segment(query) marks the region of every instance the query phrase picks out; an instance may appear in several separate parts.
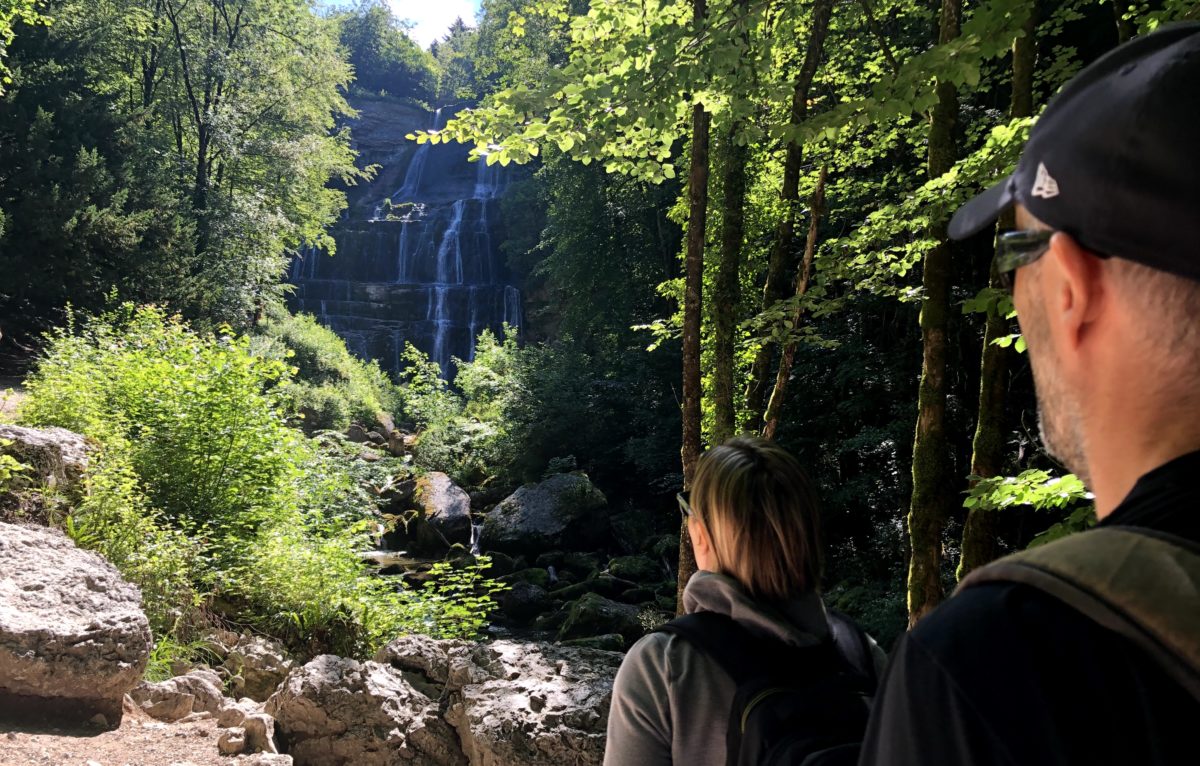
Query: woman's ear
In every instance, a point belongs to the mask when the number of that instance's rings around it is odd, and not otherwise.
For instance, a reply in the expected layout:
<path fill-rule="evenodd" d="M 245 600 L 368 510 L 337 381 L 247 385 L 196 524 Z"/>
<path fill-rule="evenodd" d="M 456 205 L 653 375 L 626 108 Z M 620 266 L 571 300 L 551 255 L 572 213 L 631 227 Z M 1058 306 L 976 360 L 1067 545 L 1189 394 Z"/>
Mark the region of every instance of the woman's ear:
<path fill-rule="evenodd" d="M 690 516 L 688 522 L 688 530 L 698 570 L 715 571 L 712 549 L 712 543 L 705 525 L 697 520 L 695 516 Z"/>

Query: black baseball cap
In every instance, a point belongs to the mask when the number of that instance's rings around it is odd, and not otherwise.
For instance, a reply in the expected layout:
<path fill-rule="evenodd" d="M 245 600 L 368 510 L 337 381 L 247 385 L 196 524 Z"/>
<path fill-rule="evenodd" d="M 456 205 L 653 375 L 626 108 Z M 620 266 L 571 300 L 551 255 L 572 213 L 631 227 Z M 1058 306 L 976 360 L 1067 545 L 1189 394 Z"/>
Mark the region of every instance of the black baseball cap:
<path fill-rule="evenodd" d="M 1017 201 L 1053 229 L 1069 233 L 1087 249 L 1101 256 L 1117 256 L 1200 281 L 1200 23 L 1179 23 L 1122 44 L 1080 72 L 1052 99 L 1034 126 L 1015 173 L 959 208 L 949 224 L 950 238 L 964 239 L 986 228 L 1006 208 Z"/>

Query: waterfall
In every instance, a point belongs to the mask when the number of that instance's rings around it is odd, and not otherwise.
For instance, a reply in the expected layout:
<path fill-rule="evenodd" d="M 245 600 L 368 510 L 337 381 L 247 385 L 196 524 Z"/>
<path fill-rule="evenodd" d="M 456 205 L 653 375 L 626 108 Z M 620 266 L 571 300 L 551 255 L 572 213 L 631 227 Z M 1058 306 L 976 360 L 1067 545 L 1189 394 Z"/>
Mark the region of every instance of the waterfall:
<path fill-rule="evenodd" d="M 406 283 L 408 280 L 410 269 L 408 261 L 408 229 L 409 223 L 406 221 L 401 224 L 401 232 L 398 250 L 397 265 L 397 274 L 396 283 Z"/>
<path fill-rule="evenodd" d="M 361 185 L 349 191 L 353 216 L 330 231 L 338 246 L 335 258 L 314 247 L 302 246 L 289 275 L 296 288 L 289 300 L 294 310 L 319 314 L 319 321 L 339 334 L 357 355 L 378 360 L 384 368 L 396 372 L 404 365 L 403 350 L 407 342 L 428 354 L 447 378 L 453 374 L 452 359 L 474 360 L 477 336 L 486 329 L 500 335 L 504 322 L 516 328 L 523 324 L 522 298 L 498 249 L 501 220 L 499 204 L 512 170 L 479 162 L 470 166 L 464 146 L 423 144 L 399 152 L 395 136 L 430 124 L 436 129 L 444 124 L 442 112 L 412 120 L 412 107 L 393 104 L 391 113 L 374 103 L 359 112 L 374 115 L 366 124 L 353 124 L 351 130 L 364 162 L 381 165 L 378 183 Z"/>
<path fill-rule="evenodd" d="M 483 527 L 483 523 L 471 523 L 470 549 L 470 555 L 477 556 L 481 555 L 480 540 Z"/>
<path fill-rule="evenodd" d="M 520 328 L 523 323 L 521 295 L 519 290 L 512 286 L 506 286 L 504 290 L 504 301 L 503 322 L 514 328 Z"/>
<path fill-rule="evenodd" d="M 453 211 L 451 220 L 443 237 L 437 253 L 437 281 L 441 284 L 463 284 L 463 272 L 462 253 L 460 232 L 464 213 L 466 206 L 466 200 L 459 200 L 453 203 Z M 452 248 L 453 249 L 453 264 L 450 257 Z"/>

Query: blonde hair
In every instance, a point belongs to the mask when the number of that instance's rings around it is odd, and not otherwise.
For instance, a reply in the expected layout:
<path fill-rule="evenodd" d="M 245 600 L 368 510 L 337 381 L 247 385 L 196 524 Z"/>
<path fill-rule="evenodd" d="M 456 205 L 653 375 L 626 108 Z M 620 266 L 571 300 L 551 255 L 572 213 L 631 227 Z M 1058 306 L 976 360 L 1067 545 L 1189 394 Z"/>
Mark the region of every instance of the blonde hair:
<path fill-rule="evenodd" d="M 790 453 L 772 442 L 752 437 L 738 437 L 708 451 L 699 459 L 690 493 L 690 504 L 709 535 L 719 571 L 738 580 L 752 598 L 766 602 L 783 602 L 818 589 L 822 566 L 820 535 L 816 501 L 808 479 L 797 460 Z"/>

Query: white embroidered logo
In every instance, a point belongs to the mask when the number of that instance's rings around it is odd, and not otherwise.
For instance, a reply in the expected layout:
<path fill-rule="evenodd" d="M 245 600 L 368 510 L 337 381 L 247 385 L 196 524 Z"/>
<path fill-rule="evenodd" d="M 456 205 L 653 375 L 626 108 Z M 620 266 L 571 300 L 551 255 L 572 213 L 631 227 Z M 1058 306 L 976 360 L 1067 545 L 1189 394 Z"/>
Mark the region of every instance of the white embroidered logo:
<path fill-rule="evenodd" d="M 1034 184 L 1031 192 L 1032 196 L 1048 199 L 1055 197 L 1059 195 L 1059 187 L 1057 182 L 1049 173 L 1044 164 L 1039 163 Z"/>

